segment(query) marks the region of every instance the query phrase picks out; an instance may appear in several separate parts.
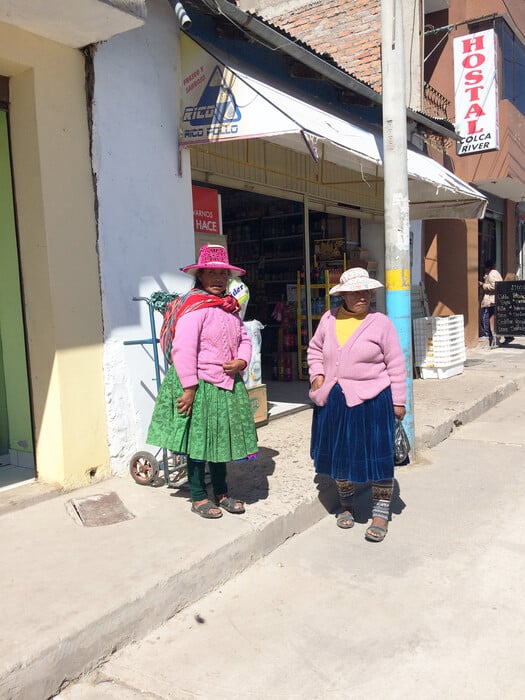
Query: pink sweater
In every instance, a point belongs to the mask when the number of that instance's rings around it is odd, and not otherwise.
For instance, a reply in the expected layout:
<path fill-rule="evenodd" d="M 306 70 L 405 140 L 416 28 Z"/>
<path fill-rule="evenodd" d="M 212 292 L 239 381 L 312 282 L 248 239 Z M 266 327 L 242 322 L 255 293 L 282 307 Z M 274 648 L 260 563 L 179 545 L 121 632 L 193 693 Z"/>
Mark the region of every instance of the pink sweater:
<path fill-rule="evenodd" d="M 321 318 L 318 326 L 310 342 L 307 355 L 311 383 L 317 375 L 325 375 L 325 381 L 319 389 L 309 392 L 311 400 L 318 406 L 324 406 L 333 387 L 339 382 L 349 408 L 375 397 L 387 387 L 391 387 L 394 405 L 406 405 L 406 372 L 404 359 L 396 329 L 388 317 L 378 312 L 370 312 L 358 328 L 342 347 L 338 344 L 335 327 L 337 308 L 326 312 Z"/>
<path fill-rule="evenodd" d="M 227 375 L 222 368 L 224 362 L 234 359 L 243 359 L 248 366 L 251 358 L 252 345 L 242 322 L 237 314 L 229 313 L 218 307 L 214 307 L 191 311 L 183 315 L 178 321 L 175 335 L 172 346 L 172 360 L 183 388 L 195 386 L 199 378 L 227 390 L 233 389 L 234 377 Z"/>

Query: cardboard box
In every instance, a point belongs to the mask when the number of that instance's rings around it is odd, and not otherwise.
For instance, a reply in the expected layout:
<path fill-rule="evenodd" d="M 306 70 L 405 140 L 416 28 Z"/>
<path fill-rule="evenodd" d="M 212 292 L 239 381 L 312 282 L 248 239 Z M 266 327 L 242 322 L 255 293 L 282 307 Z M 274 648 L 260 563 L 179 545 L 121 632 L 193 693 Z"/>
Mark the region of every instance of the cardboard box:
<path fill-rule="evenodd" d="M 247 389 L 256 427 L 268 424 L 268 415 L 267 392 L 266 385 L 262 384 L 258 386 L 247 388 Z"/>

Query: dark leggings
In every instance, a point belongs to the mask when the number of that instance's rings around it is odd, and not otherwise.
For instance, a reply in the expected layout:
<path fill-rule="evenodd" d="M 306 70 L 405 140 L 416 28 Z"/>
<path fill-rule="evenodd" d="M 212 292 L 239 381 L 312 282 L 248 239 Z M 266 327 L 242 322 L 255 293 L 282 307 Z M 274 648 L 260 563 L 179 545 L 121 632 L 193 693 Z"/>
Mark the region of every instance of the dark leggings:
<path fill-rule="evenodd" d="M 205 462 L 193 460 L 188 458 L 187 463 L 188 477 L 188 481 L 190 489 L 191 499 L 193 502 L 202 501 L 208 499 L 208 495 L 205 482 Z M 226 463 L 223 462 L 219 463 L 208 462 L 209 469 L 213 491 L 215 496 L 223 495 L 228 493 L 226 479 Z"/>

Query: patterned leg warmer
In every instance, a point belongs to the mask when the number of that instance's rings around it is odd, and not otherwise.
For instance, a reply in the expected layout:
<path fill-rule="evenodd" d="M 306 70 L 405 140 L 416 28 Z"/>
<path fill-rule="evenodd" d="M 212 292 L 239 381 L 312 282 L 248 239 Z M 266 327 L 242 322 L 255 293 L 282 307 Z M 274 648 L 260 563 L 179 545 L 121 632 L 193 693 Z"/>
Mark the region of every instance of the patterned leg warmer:
<path fill-rule="evenodd" d="M 372 495 L 373 503 L 372 518 L 381 518 L 387 521 L 389 520 L 390 512 L 390 504 L 393 492 L 393 480 L 384 480 L 386 481 L 372 482 Z"/>
<path fill-rule="evenodd" d="M 343 480 L 335 480 L 340 502 L 341 506 L 346 510 L 353 512 L 354 501 L 355 487 L 355 483 L 349 481 Z"/>

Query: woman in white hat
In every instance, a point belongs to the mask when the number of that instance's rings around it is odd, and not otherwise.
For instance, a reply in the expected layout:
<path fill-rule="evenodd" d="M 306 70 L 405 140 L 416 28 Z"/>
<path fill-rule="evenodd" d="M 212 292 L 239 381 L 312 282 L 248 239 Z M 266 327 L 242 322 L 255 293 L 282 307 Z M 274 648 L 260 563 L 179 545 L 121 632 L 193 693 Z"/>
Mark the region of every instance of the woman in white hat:
<path fill-rule="evenodd" d="M 387 533 L 394 474 L 393 436 L 396 417 L 402 420 L 405 414 L 406 390 L 406 372 L 403 354 L 395 327 L 388 317 L 370 309 L 371 290 L 384 286 L 361 268 L 352 268 L 343 273 L 338 284 L 329 293 L 342 297 L 342 305 L 324 313 L 310 342 L 307 353 L 311 386 L 310 396 L 315 405 L 312 425 L 311 454 L 317 473 L 330 475 L 336 482 L 342 509 L 336 520 L 339 527 L 350 528 L 354 526 L 353 505 L 356 484 L 371 483 L 373 503 L 372 521 L 365 534 L 367 540 L 377 542 L 382 541 Z"/>
<path fill-rule="evenodd" d="M 257 451 L 257 437 L 248 395 L 241 375 L 251 360 L 251 343 L 239 315 L 240 303 L 226 291 L 231 276 L 245 274 L 245 270 L 230 264 L 226 249 L 219 245 L 205 245 L 200 250 L 198 262 L 180 269 L 196 278 L 194 287 L 186 294 L 172 302 L 166 315 L 161 334 L 161 345 L 171 365 L 159 391 L 148 434 L 148 442 L 168 449 L 177 454 L 187 455 L 188 477 L 193 512 L 204 518 L 217 520 L 225 511 L 235 514 L 245 513 L 243 501 L 229 496 L 226 479 L 227 471 L 226 463 L 230 461 L 255 458 Z M 205 482 L 205 467 L 207 461 L 214 494 L 214 501 L 209 499 Z"/>

